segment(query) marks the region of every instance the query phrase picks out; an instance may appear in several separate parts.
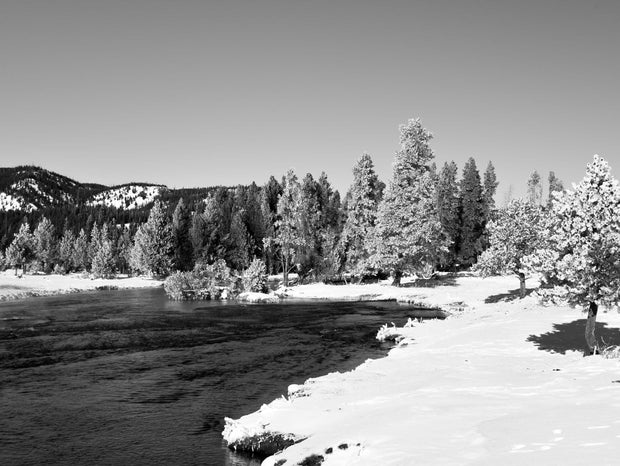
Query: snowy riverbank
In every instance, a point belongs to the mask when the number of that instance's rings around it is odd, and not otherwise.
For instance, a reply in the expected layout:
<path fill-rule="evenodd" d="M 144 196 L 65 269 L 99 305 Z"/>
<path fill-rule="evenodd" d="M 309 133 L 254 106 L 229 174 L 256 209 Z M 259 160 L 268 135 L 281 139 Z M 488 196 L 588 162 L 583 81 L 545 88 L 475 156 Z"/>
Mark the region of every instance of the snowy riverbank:
<path fill-rule="evenodd" d="M 378 289 L 392 296 L 413 298 L 430 305 L 461 304 L 467 310 L 443 321 L 427 321 L 398 331 L 405 339 L 384 359 L 370 360 L 348 373 L 334 373 L 289 387 L 289 394 L 238 420 L 227 419 L 224 435 L 228 442 L 241 444 L 267 437 L 300 442 L 265 460 L 264 465 L 294 465 L 310 457 L 324 465 L 493 464 L 615 464 L 620 443 L 620 361 L 596 356 L 583 358 L 585 320 L 581 310 L 555 306 L 542 307 L 533 296 L 520 300 L 516 296 L 517 280 L 511 277 L 487 279 L 461 277 L 443 285 L 426 288 Z M 599 314 L 598 334 L 609 344 L 620 344 L 620 316 L 615 310 Z M 289 289 L 289 296 L 300 298 L 320 297 L 321 284 Z"/>
<path fill-rule="evenodd" d="M 60 275 L 31 275 L 27 274 L 20 277 L 16 276 L 11 269 L 0 273 L 0 300 L 19 299 L 29 297 L 55 295 L 102 289 L 121 289 L 162 287 L 162 281 L 140 277 L 123 277 L 112 279 L 97 279 L 83 278 L 80 274 Z"/>

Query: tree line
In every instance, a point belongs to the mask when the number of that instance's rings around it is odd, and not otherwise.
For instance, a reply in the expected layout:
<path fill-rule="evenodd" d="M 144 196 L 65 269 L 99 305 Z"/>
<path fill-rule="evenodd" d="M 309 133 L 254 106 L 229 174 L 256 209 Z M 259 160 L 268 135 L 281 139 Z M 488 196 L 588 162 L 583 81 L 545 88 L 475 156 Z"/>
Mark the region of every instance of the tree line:
<path fill-rule="evenodd" d="M 344 199 L 331 185 L 325 172 L 316 180 L 310 173 L 301 178 L 291 169 L 279 180 L 272 176 L 263 186 L 256 185 L 189 190 L 176 201 L 170 194 L 159 199 L 149 211 L 127 211 L 83 206 L 36 211 L 21 219 L 14 234 L 5 240 L 3 257 L 6 265 L 47 272 L 84 272 L 99 276 L 110 276 L 116 273 L 135 273 L 165 276 L 174 271 L 190 271 L 197 267 L 222 261 L 232 270 L 240 272 L 248 268 L 254 259 L 261 259 L 268 274 L 282 273 L 287 285 L 289 273 L 294 272 L 303 280 L 321 280 L 356 279 L 391 275 L 397 285 L 404 273 L 429 274 L 436 270 L 455 270 L 471 267 L 489 244 L 488 225 L 497 213 L 494 199 L 498 183 L 493 165 L 490 161 L 481 177 L 474 157 L 466 162 L 460 175 L 457 163 L 449 162 L 437 169 L 430 143 L 432 136 L 416 118 L 400 126 L 400 150 L 395 154 L 392 177 L 387 184 L 379 180 L 370 154 L 363 154 L 353 168 L 353 181 Z M 540 179 L 528 181 L 528 193 L 538 197 Z M 32 218 L 37 221 L 31 229 Z"/>

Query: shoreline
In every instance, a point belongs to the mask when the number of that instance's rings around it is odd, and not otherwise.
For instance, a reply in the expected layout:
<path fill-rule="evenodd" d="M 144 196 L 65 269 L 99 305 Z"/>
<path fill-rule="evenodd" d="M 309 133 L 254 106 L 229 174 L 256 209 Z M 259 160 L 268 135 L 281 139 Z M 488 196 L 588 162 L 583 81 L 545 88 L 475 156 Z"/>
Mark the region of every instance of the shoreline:
<path fill-rule="evenodd" d="M 368 360 L 350 372 L 336 372 L 306 380 L 302 385 L 291 385 L 285 395 L 238 419 L 226 418 L 223 436 L 229 447 L 247 450 L 265 449 L 264 466 L 304 464 L 343 465 L 461 464 L 465 463 L 498 464 L 581 464 L 585 456 L 601 464 L 612 464 L 617 453 L 614 446 L 620 436 L 620 404 L 616 404 L 618 361 L 597 356 L 583 358 L 585 319 L 580 309 L 539 303 L 534 293 L 523 299 L 516 298 L 518 283 L 513 277 L 496 277 L 489 279 L 458 277 L 451 284 L 427 288 L 407 288 L 389 293 L 412 297 L 423 304 L 438 306 L 458 303 L 466 310 L 441 321 L 410 322 L 402 328 L 387 324 L 377 336 L 394 340 L 396 344 L 383 359 Z M 620 344 L 620 316 L 614 309 L 600 312 L 597 330 L 607 344 Z M 306 298 L 318 294 L 320 285 L 302 285 L 289 294 Z"/>
<path fill-rule="evenodd" d="M 15 276 L 13 271 L 0 272 L 0 302 L 5 302 L 31 298 L 62 295 L 103 290 L 118 290 L 163 287 L 163 281 L 141 277 L 121 277 L 110 279 L 98 279 L 84 278 L 80 274 L 58 275 L 31 275 Z"/>

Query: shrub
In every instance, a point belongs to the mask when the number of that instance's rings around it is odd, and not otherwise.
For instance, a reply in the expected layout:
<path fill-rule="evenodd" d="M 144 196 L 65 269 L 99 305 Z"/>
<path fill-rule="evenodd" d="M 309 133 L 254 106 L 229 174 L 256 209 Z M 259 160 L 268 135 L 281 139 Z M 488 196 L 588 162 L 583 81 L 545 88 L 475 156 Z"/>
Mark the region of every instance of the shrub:
<path fill-rule="evenodd" d="M 192 272 L 176 272 L 168 277 L 164 283 L 164 288 L 169 298 L 177 300 L 194 300 L 217 299 L 221 297 L 224 290 L 228 292 L 227 294 L 235 292 L 235 282 L 231 276 L 230 270 L 226 265 L 225 261 L 219 260 L 212 264 L 198 263 Z"/>
<path fill-rule="evenodd" d="M 250 292 L 267 292 L 267 275 L 265 263 L 259 259 L 254 259 L 247 269 L 244 271 L 242 279 L 243 290 Z"/>

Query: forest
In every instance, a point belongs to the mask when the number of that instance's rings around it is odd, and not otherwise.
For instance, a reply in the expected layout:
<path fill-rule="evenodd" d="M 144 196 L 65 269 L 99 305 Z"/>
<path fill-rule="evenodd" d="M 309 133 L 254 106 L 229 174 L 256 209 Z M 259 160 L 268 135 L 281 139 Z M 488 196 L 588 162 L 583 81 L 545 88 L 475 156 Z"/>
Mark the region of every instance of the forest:
<path fill-rule="evenodd" d="M 489 162 L 482 175 L 473 157 L 460 169 L 453 161 L 437 168 L 430 144 L 433 135 L 416 118 L 400 126 L 400 150 L 395 154 L 392 177 L 386 184 L 378 178 L 370 154 L 363 153 L 353 168 L 353 181 L 343 199 L 331 185 L 325 172 L 316 179 L 310 172 L 301 178 L 291 169 L 281 179 L 271 176 L 265 184 L 165 191 L 147 208 L 132 210 L 83 204 L 43 206 L 30 212 L 8 211 L 1 214 L 1 258 L 3 267 L 46 273 L 80 272 L 98 277 L 111 277 L 118 273 L 167 276 L 175 272 L 189 272 L 217 264 L 228 269 L 231 276 L 239 276 L 253 264 L 266 274 L 282 274 L 285 286 L 292 271 L 301 282 L 315 281 L 336 282 L 392 276 L 396 286 L 404 274 L 432 275 L 436 271 L 453 271 L 467 269 L 478 263 L 481 254 L 493 244 L 491 230 L 513 203 L 498 209 L 494 200 L 498 184 L 493 164 Z M 539 174 L 534 171 L 528 182 L 527 207 L 541 214 L 550 208 L 554 193 L 563 191 L 562 184 L 551 171 L 549 175 L 548 197 L 543 199 L 543 183 Z M 482 269 L 495 271 L 500 268 L 483 255 Z"/>

